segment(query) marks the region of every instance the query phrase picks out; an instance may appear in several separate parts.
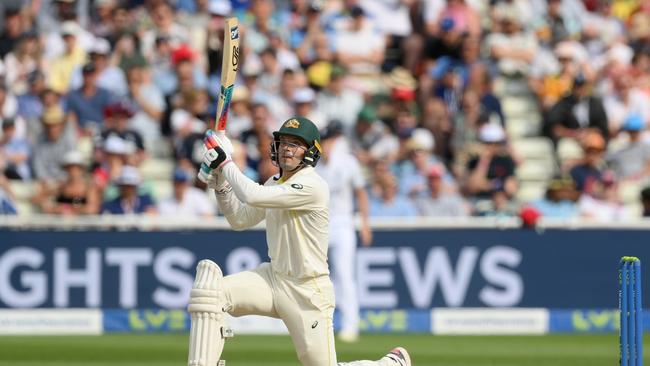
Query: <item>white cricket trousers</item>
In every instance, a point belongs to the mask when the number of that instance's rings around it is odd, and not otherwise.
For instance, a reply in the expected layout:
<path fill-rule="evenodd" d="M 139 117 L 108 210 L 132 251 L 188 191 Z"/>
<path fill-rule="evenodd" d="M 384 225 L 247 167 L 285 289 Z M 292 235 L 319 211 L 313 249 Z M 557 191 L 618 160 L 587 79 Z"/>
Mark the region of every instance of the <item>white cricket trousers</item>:
<path fill-rule="evenodd" d="M 329 257 L 331 265 L 331 275 L 335 290 L 336 298 L 336 308 L 340 311 L 341 317 L 341 332 L 354 333 L 359 333 L 359 305 L 356 281 L 356 257 L 357 243 L 353 219 L 350 218 L 345 220 L 339 220 L 333 219 L 330 224 L 330 230 Z"/>
<path fill-rule="evenodd" d="M 282 319 L 288 329 L 301 364 L 307 366 L 337 366 L 333 329 L 334 292 L 332 283 L 328 276 L 299 280 L 288 278 L 273 271 L 269 263 L 263 263 L 257 269 L 242 272 L 224 277 L 223 287 L 226 304 L 225 308 L 232 316 L 261 315 Z M 383 366 L 382 361 L 357 361 L 350 363 L 341 363 L 340 366 Z"/>

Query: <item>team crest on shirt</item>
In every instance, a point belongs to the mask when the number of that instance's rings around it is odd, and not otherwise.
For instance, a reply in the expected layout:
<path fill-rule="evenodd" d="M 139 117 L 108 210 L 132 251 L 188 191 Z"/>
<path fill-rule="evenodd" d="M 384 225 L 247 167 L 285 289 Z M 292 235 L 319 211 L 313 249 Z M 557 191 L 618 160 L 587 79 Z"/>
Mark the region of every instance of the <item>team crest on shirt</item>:
<path fill-rule="evenodd" d="M 292 186 L 291 187 L 295 188 L 296 189 L 303 189 L 303 185 L 295 183 L 290 185 Z"/>
<path fill-rule="evenodd" d="M 286 121 L 284 125 L 284 127 L 289 128 L 296 128 L 296 129 L 300 127 L 300 123 L 298 120 L 294 119 L 289 119 L 291 120 Z"/>

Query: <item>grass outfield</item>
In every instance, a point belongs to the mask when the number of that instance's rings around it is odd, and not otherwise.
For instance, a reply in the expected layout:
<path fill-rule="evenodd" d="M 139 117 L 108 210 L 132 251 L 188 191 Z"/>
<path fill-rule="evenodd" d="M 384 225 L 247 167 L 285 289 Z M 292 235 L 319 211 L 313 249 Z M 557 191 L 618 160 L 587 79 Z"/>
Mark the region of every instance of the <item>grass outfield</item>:
<path fill-rule="evenodd" d="M 402 345 L 410 351 L 414 366 L 448 365 L 453 366 L 558 366 L 567 365 L 610 366 L 618 363 L 617 338 L 614 334 L 598 335 L 558 335 L 536 336 L 471 336 L 393 335 L 364 335 L 358 343 L 352 345 L 336 343 L 339 362 L 360 359 L 375 359 L 384 354 L 393 346 Z M 23 366 L 98 366 L 110 365 L 131 366 L 143 365 L 168 366 L 185 366 L 188 338 L 186 334 L 162 334 L 148 335 L 113 334 L 101 336 L 0 336 L 0 365 Z M 290 340 L 287 336 L 251 336 L 239 335 L 227 342 L 224 354 L 228 366 L 282 366 L 298 365 Z M 650 351 L 650 339 L 646 336 L 645 348 Z M 644 361 L 650 362 L 647 356 Z"/>

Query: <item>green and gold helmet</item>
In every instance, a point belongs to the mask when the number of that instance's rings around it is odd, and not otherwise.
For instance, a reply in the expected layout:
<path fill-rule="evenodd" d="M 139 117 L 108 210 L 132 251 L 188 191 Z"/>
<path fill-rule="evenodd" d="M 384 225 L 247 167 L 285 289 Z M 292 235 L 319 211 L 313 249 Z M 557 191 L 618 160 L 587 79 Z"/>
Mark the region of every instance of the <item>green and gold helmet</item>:
<path fill-rule="evenodd" d="M 285 135 L 294 136 L 303 140 L 308 147 L 302 162 L 307 165 L 312 166 L 316 166 L 322 152 L 320 144 L 320 135 L 318 129 L 314 123 L 308 119 L 303 117 L 292 117 L 283 123 L 281 127 L 278 131 L 273 132 L 274 141 L 271 146 L 271 158 L 274 163 L 278 164 L 278 148 L 280 136 Z"/>

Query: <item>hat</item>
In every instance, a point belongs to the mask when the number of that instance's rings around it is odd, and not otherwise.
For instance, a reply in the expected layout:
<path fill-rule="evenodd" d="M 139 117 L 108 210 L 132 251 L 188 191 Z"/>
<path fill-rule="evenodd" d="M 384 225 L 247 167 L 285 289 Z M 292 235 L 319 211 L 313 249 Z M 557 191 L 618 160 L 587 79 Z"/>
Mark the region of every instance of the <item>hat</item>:
<path fill-rule="evenodd" d="M 60 124 L 65 121 L 65 115 L 63 110 L 60 106 L 56 105 L 44 110 L 40 120 L 46 125 L 51 125 Z"/>
<path fill-rule="evenodd" d="M 107 105 L 104 109 L 104 117 L 109 118 L 119 116 L 125 116 L 128 118 L 132 117 L 135 113 L 135 112 L 129 102 L 123 101 L 118 102 Z"/>
<path fill-rule="evenodd" d="M 567 174 L 562 174 L 564 175 L 559 175 L 554 177 L 549 181 L 548 185 L 548 189 L 552 190 L 563 189 L 575 189 L 576 185 L 571 175 Z"/>
<path fill-rule="evenodd" d="M 625 131 L 640 131 L 644 129 L 645 125 L 645 123 L 641 115 L 635 113 L 627 116 L 624 121 L 622 126 L 621 129 Z"/>
<path fill-rule="evenodd" d="M 62 36 L 70 35 L 75 36 L 77 35 L 79 28 L 77 24 L 75 22 L 71 21 L 64 21 L 61 26 L 61 28 L 60 32 Z"/>
<path fill-rule="evenodd" d="M 417 80 L 413 76 L 410 71 L 402 67 L 395 67 L 390 73 L 387 77 L 385 81 L 388 87 L 394 89 L 405 89 L 412 90 L 416 89 L 417 85 Z"/>
<path fill-rule="evenodd" d="M 479 131 L 479 141 L 486 143 L 498 143 L 506 141 L 506 134 L 504 129 L 499 124 L 489 123 L 481 127 Z"/>
<path fill-rule="evenodd" d="M 0 124 L 2 127 L 2 129 L 6 129 L 6 128 L 15 126 L 15 119 L 11 118 L 7 118 L 0 120 Z"/>
<path fill-rule="evenodd" d="M 442 19 L 440 23 L 440 27 L 442 31 L 447 32 L 453 29 L 455 25 L 455 22 L 453 18 L 449 17 L 446 17 Z"/>
<path fill-rule="evenodd" d="M 444 174 L 445 169 L 444 168 L 441 164 L 435 163 L 428 168 L 426 175 L 427 178 L 441 178 Z"/>
<path fill-rule="evenodd" d="M 232 8 L 230 1 L 224 0 L 210 0 L 208 7 L 208 12 L 213 15 L 227 16 L 231 14 Z"/>
<path fill-rule="evenodd" d="M 332 138 L 338 136 L 343 133 L 343 126 L 340 120 L 333 119 L 335 120 L 331 120 L 321 133 L 321 139 L 327 139 Z"/>
<path fill-rule="evenodd" d="M 564 58 L 568 58 L 573 59 L 576 52 L 575 48 L 573 43 L 569 41 L 563 41 L 558 43 L 554 50 L 554 52 L 555 56 L 559 59 Z"/>
<path fill-rule="evenodd" d="M 309 5 L 308 7 L 308 11 L 313 12 L 321 12 L 323 9 L 323 2 L 320 0 L 312 0 Z"/>
<path fill-rule="evenodd" d="M 361 7 L 357 5 L 358 6 L 353 6 L 350 10 L 350 12 L 351 16 L 355 18 L 364 15 L 364 11 Z"/>
<path fill-rule="evenodd" d="M 129 155 L 135 152 L 135 146 L 122 138 L 116 135 L 111 134 L 103 143 L 103 149 L 106 153 L 110 154 L 119 155 Z"/>
<path fill-rule="evenodd" d="M 95 0 L 94 4 L 96 8 L 98 8 L 104 6 L 115 6 L 116 4 L 116 0 Z"/>
<path fill-rule="evenodd" d="M 175 65 L 183 61 L 191 61 L 195 58 L 195 53 L 190 46 L 186 44 L 183 44 L 178 47 L 172 51 L 171 58 L 172 63 Z"/>
<path fill-rule="evenodd" d="M 173 182 L 186 182 L 190 181 L 191 178 L 189 173 L 184 169 L 180 167 L 178 167 L 173 171 L 172 178 Z"/>
<path fill-rule="evenodd" d="M 312 103 L 315 99 L 315 93 L 311 88 L 307 87 L 303 87 L 296 90 L 293 95 L 293 102 L 298 104 L 305 103 Z"/>
<path fill-rule="evenodd" d="M 82 153 L 76 150 L 71 150 L 64 154 L 61 164 L 62 167 L 74 165 L 80 166 L 84 166 L 85 164 L 84 158 Z"/>
<path fill-rule="evenodd" d="M 336 63 L 331 66 L 330 75 L 330 79 L 333 78 L 337 78 L 345 76 L 347 73 L 347 69 L 343 65 Z"/>
<path fill-rule="evenodd" d="M 103 38 L 95 38 L 95 39 L 89 53 L 92 54 L 107 55 L 110 53 L 111 49 L 110 43 L 105 39 Z"/>
<path fill-rule="evenodd" d="M 422 128 L 416 128 L 412 133 L 409 139 L 406 144 L 407 150 L 419 150 L 432 151 L 435 145 L 433 134 L 429 130 Z"/>
<path fill-rule="evenodd" d="M 377 116 L 376 112 L 374 108 L 370 106 L 364 106 L 359 113 L 357 117 L 358 122 L 362 121 L 370 123 L 374 122 L 376 120 Z"/>
<path fill-rule="evenodd" d="M 589 131 L 583 138 L 581 142 L 583 149 L 593 149 L 604 150 L 606 145 L 605 139 L 603 137 L 599 132 L 593 131 Z"/>
<path fill-rule="evenodd" d="M 299 137 L 306 142 L 309 147 L 314 146 L 319 146 L 320 140 L 321 140 L 319 131 L 315 124 L 310 120 L 304 117 L 292 117 L 284 122 L 279 130 L 274 132 L 273 133 L 274 138 L 278 139 L 280 135 L 286 135 Z"/>
<path fill-rule="evenodd" d="M 138 186 L 141 182 L 141 177 L 139 172 L 137 168 L 133 166 L 124 166 L 121 171 L 119 176 L 115 180 L 115 184 L 122 186 Z"/>
<path fill-rule="evenodd" d="M 495 18 L 500 21 L 508 21 L 513 22 L 520 23 L 520 15 L 518 9 L 512 4 L 501 3 L 495 7 Z"/>
<path fill-rule="evenodd" d="M 96 71 L 96 67 L 95 66 L 92 62 L 87 62 L 82 68 L 82 73 L 84 74 L 93 73 Z"/>

